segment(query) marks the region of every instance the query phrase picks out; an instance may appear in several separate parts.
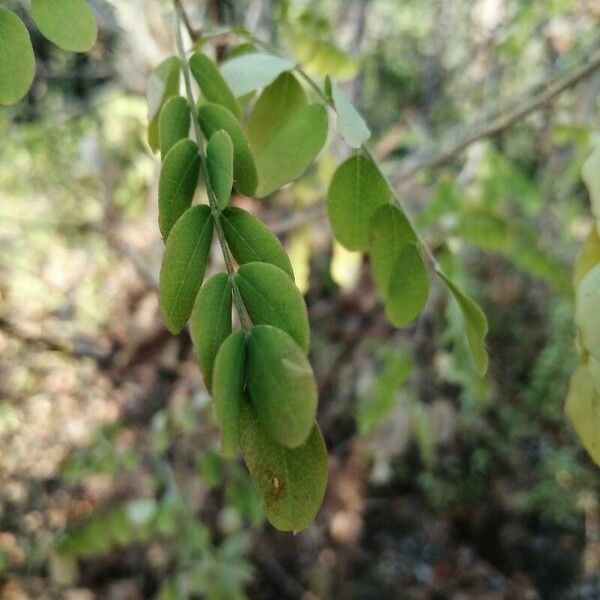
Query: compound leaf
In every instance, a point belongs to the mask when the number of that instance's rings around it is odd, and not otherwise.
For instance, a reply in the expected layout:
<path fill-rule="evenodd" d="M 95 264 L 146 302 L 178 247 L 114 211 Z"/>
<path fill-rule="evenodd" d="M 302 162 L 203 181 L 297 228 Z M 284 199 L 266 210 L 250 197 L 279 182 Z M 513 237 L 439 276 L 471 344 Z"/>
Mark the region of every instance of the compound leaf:
<path fill-rule="evenodd" d="M 310 434 L 315 417 L 317 402 L 317 390 L 312 368 L 303 350 L 287 332 L 270 325 L 254 325 L 248 340 L 248 388 L 252 402 L 262 425 L 271 437 L 280 444 L 292 448 L 302 445 Z"/>
<path fill-rule="evenodd" d="M 201 285 L 208 260 L 213 229 L 213 222 L 210 208 L 205 205 L 197 205 L 187 210 L 180 218 L 171 231 L 167 241 L 160 274 L 159 287 L 159 303 L 162 316 L 169 331 L 173 334 L 180 333 L 192 310 L 196 296 Z"/>
<path fill-rule="evenodd" d="M 186 99 L 181 96 L 174 96 L 165 102 L 160 112 L 159 121 L 159 133 L 160 151 L 163 158 L 167 155 L 170 149 L 178 142 L 188 137 L 191 123 L 191 116 L 189 104 Z"/>
<path fill-rule="evenodd" d="M 207 280 L 202 286 L 195 301 L 191 315 L 190 324 L 190 333 L 206 386 L 209 392 L 212 388 L 212 378 L 214 362 L 218 351 L 222 343 L 230 334 L 232 330 L 232 290 L 228 275 L 224 273 L 219 273 Z"/>
<path fill-rule="evenodd" d="M 226 61 L 221 66 L 221 73 L 235 95 L 239 97 L 266 86 L 276 79 L 281 73 L 292 70 L 295 66 L 293 61 L 266 53 L 246 53 Z"/>
<path fill-rule="evenodd" d="M 243 402 L 240 423 L 240 444 L 243 457 L 252 478 L 259 491 L 267 517 L 273 526 L 282 531 L 300 531 L 307 527 L 314 519 L 321 505 L 325 492 L 327 481 L 327 453 L 323 437 L 317 425 L 313 425 L 312 431 L 304 444 L 294 449 L 290 449 L 279 444 L 269 436 L 252 406 L 248 402 Z"/>
<path fill-rule="evenodd" d="M 211 185 L 215 193 L 219 208 L 223 209 L 229 202 L 233 184 L 233 176 L 234 154 L 233 144 L 229 135 L 226 131 L 221 130 L 214 133 L 211 137 L 207 146 L 207 166 Z"/>

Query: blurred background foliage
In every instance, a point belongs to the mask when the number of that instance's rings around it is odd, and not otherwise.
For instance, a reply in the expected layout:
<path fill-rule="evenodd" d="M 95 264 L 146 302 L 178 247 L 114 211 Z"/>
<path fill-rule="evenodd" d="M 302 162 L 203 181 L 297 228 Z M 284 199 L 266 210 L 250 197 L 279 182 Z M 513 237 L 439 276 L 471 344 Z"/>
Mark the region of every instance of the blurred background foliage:
<path fill-rule="evenodd" d="M 482 304 L 490 322 L 488 376 L 481 381 L 470 364 L 458 308 L 435 288 L 423 316 L 407 330 L 394 331 L 387 322 L 363 258 L 333 245 L 321 206 L 333 167 L 346 151 L 336 138 L 306 177 L 265 202 L 238 198 L 238 204 L 262 217 L 283 237 L 308 304 L 313 334 L 311 357 L 320 386 L 320 421 L 330 449 L 330 482 L 324 506 L 313 526 L 296 537 L 277 533 L 264 523 L 259 501 L 242 464 L 219 458 L 214 417 L 186 332 L 174 339 L 164 329 L 157 310 L 156 285 L 161 253 L 156 204 L 158 162 L 146 144 L 145 84 L 152 68 L 173 51 L 169 1 L 93 0 L 100 27 L 99 42 L 89 55 L 69 55 L 52 46 L 30 27 L 39 66 L 33 88 L 23 103 L 0 112 L 0 591 L 1 598 L 137 599 L 336 598 L 600 598 L 600 476 L 564 419 L 563 406 L 568 380 L 576 364 L 570 268 L 591 223 L 588 198 L 579 171 L 600 131 L 600 71 L 595 72 L 521 121 L 469 146 L 439 167 L 411 168 L 579 66 L 600 48 L 600 6 L 593 0 L 235 0 L 185 3 L 194 24 L 240 25 L 289 51 L 317 78 L 334 73 L 374 131 L 373 148 L 428 241 L 461 284 Z M 29 23 L 20 2 L 5 2 Z M 232 42 L 226 34 L 216 39 L 223 53 Z"/>

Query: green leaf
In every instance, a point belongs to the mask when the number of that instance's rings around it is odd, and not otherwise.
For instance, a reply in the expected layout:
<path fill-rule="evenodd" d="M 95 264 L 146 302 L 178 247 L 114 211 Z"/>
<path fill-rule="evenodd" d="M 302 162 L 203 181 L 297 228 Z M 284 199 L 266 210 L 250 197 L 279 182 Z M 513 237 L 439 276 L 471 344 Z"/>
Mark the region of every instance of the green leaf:
<path fill-rule="evenodd" d="M 416 236 L 403 211 L 395 205 L 385 204 L 375 210 L 370 221 L 368 238 L 371 263 L 374 278 L 382 296 L 385 300 L 388 294 L 390 277 L 393 267 L 401 249 L 407 244 L 417 242 Z"/>
<path fill-rule="evenodd" d="M 582 166 L 582 178 L 587 187 L 589 192 L 592 211 L 597 220 L 600 218 L 600 144 L 598 144 Z"/>
<path fill-rule="evenodd" d="M 389 192 L 387 183 L 374 163 L 367 157 L 360 155 L 354 155 L 349 158 L 338 167 L 333 176 L 328 193 L 328 209 L 330 222 L 336 239 L 349 250 L 364 250 L 368 249 L 370 222 L 371 218 L 379 206 L 387 203 L 389 198 Z"/>
<path fill-rule="evenodd" d="M 148 134 L 148 142 L 152 150 L 155 151 L 159 148 L 159 122 L 161 109 L 166 101 L 171 97 L 178 95 L 179 91 L 180 65 L 180 61 L 177 57 L 173 56 L 168 58 L 157 66 L 152 73 L 148 82 L 147 89 L 148 119 L 149 123 Z"/>
<path fill-rule="evenodd" d="M 413 321 L 421 312 L 427 300 L 429 289 L 429 281 L 427 271 L 422 258 L 420 250 L 415 244 L 409 243 L 401 249 L 392 268 L 389 284 L 388 295 L 386 303 L 386 314 L 391 323 L 398 327 L 404 327 Z"/>
<path fill-rule="evenodd" d="M 565 411 L 583 445 L 596 464 L 600 466 L 600 395 L 594 386 L 587 365 L 581 364 L 572 376 L 566 402 Z"/>
<path fill-rule="evenodd" d="M 35 73 L 35 59 L 29 34 L 24 24 L 17 15 L 5 8 L 0 8 L 0 42 L 1 46 L 0 73 L 0 105 L 14 104 L 23 98 L 29 89 L 33 81 Z"/>
<path fill-rule="evenodd" d="M 582 247 L 576 257 L 574 265 L 573 278 L 574 286 L 577 286 L 590 270 L 600 262 L 600 237 L 598 234 L 597 228 L 593 225 Z"/>
<path fill-rule="evenodd" d="M 229 202 L 233 184 L 234 147 L 229 135 L 226 131 L 221 130 L 214 133 L 211 137 L 207 146 L 207 166 L 211 185 L 215 193 L 219 208 L 223 209 Z"/>
<path fill-rule="evenodd" d="M 160 112 L 159 121 L 159 136 L 161 156 L 164 158 L 172 147 L 178 142 L 188 137 L 191 123 L 191 116 L 189 104 L 186 99 L 180 96 L 174 96 L 165 102 Z"/>
<path fill-rule="evenodd" d="M 287 447 L 294 448 L 304 443 L 311 432 L 317 407 L 317 389 L 312 369 L 303 350 L 287 332 L 270 325 L 254 325 L 248 340 L 248 388 L 252 402 L 261 423 L 272 438 Z"/>
<path fill-rule="evenodd" d="M 256 167 L 253 155 L 249 145 L 239 124 L 234 115 L 222 106 L 210 103 L 201 106 L 198 112 L 198 118 L 204 135 L 209 139 L 216 131 L 225 130 L 229 135 L 233 144 L 234 154 L 234 187 L 241 194 L 248 196 L 254 195 L 258 182 Z"/>
<path fill-rule="evenodd" d="M 197 186 L 200 168 L 200 159 L 197 144 L 187 137 L 174 145 L 165 157 L 161 169 L 159 183 L 159 225 L 163 240 L 167 239 L 171 229 L 179 218 L 191 205 Z"/>
<path fill-rule="evenodd" d="M 231 457 L 235 454 L 239 441 L 239 428 L 240 414 L 246 374 L 246 334 L 242 331 L 235 331 L 222 344 L 217 355 L 214 368 L 213 389 L 213 395 L 217 419 L 221 432 L 221 447 L 223 455 Z"/>
<path fill-rule="evenodd" d="M 582 280 L 576 290 L 576 322 L 581 332 L 582 343 L 587 351 L 596 358 L 600 360 L 600 265 L 595 265 L 586 275 Z"/>
<path fill-rule="evenodd" d="M 197 82 L 204 97 L 207 101 L 221 105 L 231 112 L 239 120 L 242 116 L 242 111 L 233 93 L 216 66 L 210 58 L 203 53 L 194 53 L 190 59 L 189 63 L 191 72 Z"/>
<path fill-rule="evenodd" d="M 44 36 L 62 49 L 73 52 L 88 52 L 96 42 L 98 29 L 94 13 L 84 0 L 32 0 L 31 5 L 32 18 Z"/>
<path fill-rule="evenodd" d="M 267 517 L 274 527 L 283 531 L 300 531 L 307 527 L 314 519 L 322 503 L 327 482 L 327 453 L 323 437 L 317 425 L 314 424 L 312 431 L 305 444 L 295 449 L 289 449 L 279 444 L 270 437 L 251 406 L 243 402 L 240 423 L 240 444 L 244 460 L 255 484 L 259 491 Z"/>
<path fill-rule="evenodd" d="M 224 273 L 219 273 L 207 280 L 202 286 L 195 301 L 191 315 L 190 332 L 207 389 L 212 390 L 212 376 L 215 359 L 220 346 L 232 331 L 232 290 L 228 275 Z"/>
<path fill-rule="evenodd" d="M 235 207 L 228 207 L 223 210 L 221 216 L 224 232 L 230 251 L 239 265 L 251 262 L 263 262 L 273 264 L 283 270 L 293 279 L 294 276 L 290 261 L 277 237 L 258 219 L 242 209 Z"/>
<path fill-rule="evenodd" d="M 198 205 L 189 209 L 182 215 L 173 228 L 167 240 L 159 281 L 159 301 L 161 313 L 169 331 L 174 334 L 180 333 L 192 310 L 196 296 L 201 285 L 208 260 L 213 229 L 213 224 L 210 207 L 204 205 Z"/>
<path fill-rule="evenodd" d="M 252 321 L 256 325 L 263 324 L 272 325 L 286 331 L 304 350 L 308 352 L 310 332 L 306 306 L 302 295 L 287 273 L 272 264 L 257 262 L 251 262 L 240 267 L 236 276 L 236 280 L 247 311 Z"/>
<path fill-rule="evenodd" d="M 446 275 L 439 271 L 437 273 L 447 286 L 459 305 L 465 321 L 465 326 L 467 338 L 471 352 L 478 374 L 482 377 L 484 376 L 488 365 L 488 356 L 485 347 L 485 339 L 488 329 L 487 319 L 482 311 L 476 303 L 459 289 Z"/>
<path fill-rule="evenodd" d="M 281 73 L 292 70 L 295 65 L 293 61 L 266 53 L 247 53 L 226 61 L 221 66 L 221 73 L 234 94 L 238 97 L 268 85 L 276 79 Z"/>
<path fill-rule="evenodd" d="M 255 194 L 261 198 L 270 194 L 283 185 L 292 181 L 304 173 L 323 146 L 327 138 L 328 123 L 326 109 L 320 104 L 316 103 L 302 108 L 295 112 L 283 126 L 273 136 L 267 144 L 256 156 L 256 162 L 259 183 Z"/>
<path fill-rule="evenodd" d="M 255 154 L 261 151 L 273 137 L 290 118 L 295 113 L 307 104 L 304 90 L 294 75 L 286 71 L 278 77 L 274 82 L 264 89 L 250 113 L 247 126 L 247 134 L 248 140 Z"/>
<path fill-rule="evenodd" d="M 360 148 L 369 138 L 371 133 L 363 118 L 353 105 L 344 94 L 337 82 L 331 80 L 331 96 L 336 110 L 337 118 L 337 127 L 340 134 L 351 147 L 356 148 Z"/>

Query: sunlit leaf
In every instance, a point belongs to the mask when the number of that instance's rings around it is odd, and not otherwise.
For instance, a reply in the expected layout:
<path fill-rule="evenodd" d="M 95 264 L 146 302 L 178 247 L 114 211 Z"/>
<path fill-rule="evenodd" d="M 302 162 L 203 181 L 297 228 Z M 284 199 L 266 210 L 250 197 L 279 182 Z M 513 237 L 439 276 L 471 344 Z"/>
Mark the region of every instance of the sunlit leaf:
<path fill-rule="evenodd" d="M 328 123 L 326 109 L 320 104 L 313 104 L 297 110 L 271 138 L 267 144 L 256 156 L 259 183 L 256 192 L 257 197 L 265 197 L 273 192 L 283 185 L 292 181 L 304 173 L 323 146 L 327 137 Z"/>
<path fill-rule="evenodd" d="M 221 73 L 235 95 L 239 97 L 252 91 L 265 87 L 275 80 L 281 73 L 292 70 L 295 66 L 292 60 L 265 53 L 246 53 L 226 61 L 221 66 Z"/>
<path fill-rule="evenodd" d="M 582 178 L 587 187 L 589 192 L 592 211 L 596 219 L 600 219 L 600 144 L 598 144 L 582 166 Z"/>
<path fill-rule="evenodd" d="M 167 155 L 170 149 L 178 142 L 188 137 L 191 123 L 191 116 L 189 104 L 186 99 L 180 96 L 174 96 L 165 102 L 160 112 L 159 121 L 159 133 L 160 151 L 163 158 Z"/>
<path fill-rule="evenodd" d="M 317 402 L 317 389 L 312 369 L 304 351 L 287 332 L 270 325 L 258 325 L 254 326 L 248 339 L 248 387 L 251 399 L 261 423 L 272 438 L 287 447 L 294 448 L 304 443 L 311 431 L 315 417 Z"/>
<path fill-rule="evenodd" d="M 338 83 L 332 80 L 331 83 L 331 96 L 336 110 L 337 118 L 337 127 L 341 135 L 349 145 L 354 148 L 358 148 L 369 139 L 371 133 L 363 118 L 353 105 L 344 94 Z"/>
<path fill-rule="evenodd" d="M 207 146 L 207 166 L 211 185 L 215 193 L 219 208 L 222 209 L 229 203 L 233 184 L 233 170 L 234 154 L 233 145 L 229 135 L 225 130 L 221 130 L 214 133 L 211 137 Z"/>
<path fill-rule="evenodd" d="M 35 59 L 29 34 L 24 24 L 18 16 L 11 11 L 0 7 L 0 43 L 2 47 L 0 61 L 0 105 L 7 105 L 15 103 L 22 99 L 29 89 L 33 81 L 35 73 Z"/>
<path fill-rule="evenodd" d="M 147 89 L 148 120 L 149 124 L 148 131 L 148 142 L 152 150 L 156 151 L 159 147 L 159 121 L 161 109 L 166 101 L 171 97 L 179 94 L 180 61 L 177 57 L 173 56 L 168 58 L 157 66 L 152 73 L 148 82 Z"/>
<path fill-rule="evenodd" d="M 219 273 L 207 280 L 202 286 L 195 301 L 191 315 L 190 326 L 190 333 L 207 389 L 212 390 L 212 375 L 215 358 L 221 345 L 231 332 L 232 328 L 232 290 L 228 275 L 224 273 Z"/>
<path fill-rule="evenodd" d="M 278 238 L 258 219 L 242 209 L 235 207 L 228 207 L 223 210 L 221 218 L 226 239 L 231 252 L 238 264 L 242 265 L 251 262 L 263 262 L 273 264 L 286 272 L 289 276 L 294 277 L 290 261 Z"/>
<path fill-rule="evenodd" d="M 215 403 L 216 414 L 221 433 L 221 449 L 224 456 L 233 456 L 237 449 L 239 441 L 239 428 L 240 414 L 246 374 L 246 333 L 240 330 L 233 333 L 222 343 L 217 355 L 214 368 L 213 388 L 212 392 Z"/>
<path fill-rule="evenodd" d="M 580 329 L 582 341 L 586 350 L 599 360 L 600 357 L 600 264 L 592 268 L 581 281 L 576 290 L 576 323 Z"/>
<path fill-rule="evenodd" d="M 336 238 L 345 247 L 350 250 L 367 250 L 369 239 L 370 219 L 378 207 L 388 202 L 389 192 L 387 184 L 376 165 L 367 157 L 360 155 L 354 155 L 349 158 L 337 168 L 330 184 L 328 194 L 328 209 L 331 225 Z"/>
<path fill-rule="evenodd" d="M 258 180 L 255 162 L 251 149 L 237 120 L 234 115 L 222 106 L 215 104 L 205 104 L 198 110 L 198 118 L 204 135 L 209 139 L 216 131 L 225 130 L 229 135 L 233 144 L 234 154 L 234 187 L 241 195 L 252 196 L 256 190 Z"/>
<path fill-rule="evenodd" d="M 575 288 L 592 268 L 596 266 L 600 261 L 600 238 L 596 227 L 592 227 L 582 247 L 577 254 L 574 265 L 573 276 L 573 281 Z"/>
<path fill-rule="evenodd" d="M 398 254 L 392 267 L 389 283 L 388 294 L 386 302 L 386 314 L 391 323 L 398 327 L 404 327 L 414 320 L 421 312 L 427 300 L 429 289 L 429 281 L 427 271 L 422 258 L 420 249 L 414 243 L 409 243 L 402 248 Z"/>
<path fill-rule="evenodd" d="M 167 241 L 161 269 L 159 285 L 159 301 L 161 313 L 169 331 L 174 334 L 180 333 L 192 310 L 196 296 L 201 285 L 208 260 L 213 230 L 213 223 L 210 208 L 205 205 L 197 205 L 187 210 L 180 218 L 171 231 Z"/>
<path fill-rule="evenodd" d="M 187 137 L 174 145 L 165 157 L 161 169 L 159 183 L 159 227 L 164 240 L 166 240 L 171 229 L 179 218 L 191 205 L 198 181 L 200 166 L 200 159 L 197 144 Z"/>
<path fill-rule="evenodd" d="M 199 86 L 204 98 L 209 102 L 219 104 L 223 106 L 239 119 L 242 115 L 241 109 L 234 95 L 218 69 L 211 59 L 203 53 L 194 53 L 190 59 L 189 63 L 191 72 Z"/>
<path fill-rule="evenodd" d="M 310 333 L 307 312 L 303 297 L 288 274 L 274 265 L 262 262 L 252 262 L 241 266 L 236 276 L 236 280 L 246 308 L 251 319 L 255 325 L 264 324 L 272 325 L 286 331 L 306 351 L 308 350 Z"/>
<path fill-rule="evenodd" d="M 438 270 L 437 273 L 445 283 L 457 302 L 462 312 L 464 319 L 467 338 L 471 352 L 478 373 L 482 378 L 487 370 L 488 362 L 488 356 L 485 347 L 485 339 L 488 329 L 487 319 L 482 311 L 476 303 L 456 286 L 448 277 Z"/>
<path fill-rule="evenodd" d="M 95 15 L 85 0 L 31 0 L 31 11 L 33 19 L 43 35 L 53 43 L 65 50 L 73 52 L 88 52 L 96 42 L 98 30 Z"/>
<path fill-rule="evenodd" d="M 299 531 L 305 529 L 314 519 L 322 503 L 327 482 L 327 453 L 323 437 L 317 425 L 313 425 L 312 432 L 305 443 L 297 448 L 290 449 L 279 444 L 269 436 L 253 408 L 247 403 L 243 403 L 240 424 L 240 443 L 243 457 L 252 478 L 259 491 L 267 517 L 274 527 L 283 531 Z"/>

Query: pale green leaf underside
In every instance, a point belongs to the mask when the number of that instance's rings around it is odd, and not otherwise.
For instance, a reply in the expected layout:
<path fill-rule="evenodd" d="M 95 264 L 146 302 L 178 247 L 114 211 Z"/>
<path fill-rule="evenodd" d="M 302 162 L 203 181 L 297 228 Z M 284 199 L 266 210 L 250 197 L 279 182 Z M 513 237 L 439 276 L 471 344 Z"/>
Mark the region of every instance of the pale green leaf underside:
<path fill-rule="evenodd" d="M 169 331 L 174 334 L 180 333 L 190 315 L 207 266 L 213 230 L 213 223 L 210 208 L 205 205 L 198 205 L 187 210 L 179 219 L 171 231 L 167 240 L 160 274 L 159 287 L 159 303 L 162 316 Z"/>
<path fill-rule="evenodd" d="M 226 239 L 231 252 L 238 264 L 242 265 L 251 262 L 263 262 L 272 264 L 283 270 L 293 279 L 294 275 L 290 261 L 278 238 L 258 219 L 242 209 L 235 207 L 226 207 L 223 211 L 221 218 Z"/>
<path fill-rule="evenodd" d="M 600 237 L 597 228 L 593 225 L 582 247 L 579 251 L 576 257 L 573 270 L 573 283 L 576 288 L 581 281 L 593 267 L 600 263 Z"/>
<path fill-rule="evenodd" d="M 600 358 L 600 265 L 596 265 L 589 271 L 581 281 L 576 291 L 576 322 L 580 330 L 582 341 L 586 351 L 598 359 Z"/>
<path fill-rule="evenodd" d="M 98 29 L 95 17 L 93 12 L 85 0 L 31 0 L 31 11 L 34 22 L 46 38 L 64 50 L 75 52 L 88 52 L 96 43 Z"/>
<path fill-rule="evenodd" d="M 214 133 L 211 137 L 207 146 L 207 167 L 211 184 L 216 196 L 219 208 L 223 209 L 229 202 L 233 184 L 233 176 L 234 154 L 233 144 L 229 135 L 226 131 L 221 130 Z"/>
<path fill-rule="evenodd" d="M 360 155 L 354 155 L 349 158 L 336 169 L 329 187 L 328 196 L 328 212 L 333 232 L 337 240 L 348 250 L 364 250 L 368 249 L 370 220 L 376 209 L 389 201 L 389 192 L 387 184 L 376 165 L 367 157 Z"/>
<path fill-rule="evenodd" d="M 304 443 L 311 431 L 315 416 L 317 404 L 317 389 L 312 369 L 304 351 L 287 332 L 270 325 L 258 325 L 253 327 L 248 340 L 248 387 L 251 399 L 262 425 L 273 439 L 287 447 L 294 448 Z"/>
<path fill-rule="evenodd" d="M 214 368 L 213 385 L 212 391 L 215 404 L 215 410 L 221 433 L 221 446 L 223 455 L 230 457 L 234 455 L 237 449 L 239 440 L 239 431 L 240 413 L 245 382 L 246 351 L 246 342 L 245 333 L 240 330 L 231 334 L 222 344 L 217 354 Z"/>
<path fill-rule="evenodd" d="M 266 53 L 247 53 L 226 61 L 221 66 L 221 73 L 235 95 L 239 97 L 268 85 L 276 79 L 283 72 L 292 70 L 295 66 L 293 61 Z"/>
<path fill-rule="evenodd" d="M 476 303 L 459 289 L 448 277 L 438 270 L 437 273 L 447 286 L 459 305 L 464 318 L 467 338 L 471 352 L 478 374 L 482 377 L 484 376 L 488 365 L 488 356 L 485 347 L 485 340 L 488 329 L 487 319 L 482 311 Z"/>
<path fill-rule="evenodd" d="M 16 14 L 4 8 L 0 8 L 0 105 L 7 105 L 15 103 L 22 99 L 29 89 L 33 81 L 35 73 L 35 59 L 29 34 L 24 24 Z"/>
<path fill-rule="evenodd" d="M 254 410 L 248 403 L 243 402 L 240 423 L 240 444 L 244 460 L 255 484 L 259 491 L 267 517 L 273 526 L 282 531 L 299 531 L 305 529 L 314 519 L 322 503 L 327 483 L 327 453 L 324 441 L 318 425 L 314 424 L 311 432 L 305 444 L 295 449 L 289 449 L 279 444 L 270 437 L 258 418 Z"/>
<path fill-rule="evenodd" d="M 219 273 L 207 280 L 202 286 L 195 301 L 190 320 L 190 333 L 206 386 L 209 392 L 212 388 L 212 376 L 215 359 L 220 346 L 232 331 L 232 290 L 228 275 L 224 273 Z"/>
<path fill-rule="evenodd" d="M 188 137 L 191 123 L 191 116 L 189 104 L 186 99 L 180 96 L 174 96 L 165 102 L 161 110 L 159 118 L 159 138 L 161 155 L 163 160 L 171 148 L 178 142 Z"/>
<path fill-rule="evenodd" d="M 302 295 L 288 274 L 274 265 L 262 262 L 253 262 L 242 265 L 238 271 L 236 278 L 245 306 L 252 321 L 256 325 L 265 324 L 277 327 L 285 331 L 306 351 L 308 350 L 310 333 L 306 306 Z"/>
<path fill-rule="evenodd" d="M 331 80 L 331 87 L 332 99 L 336 110 L 337 118 L 337 127 L 341 135 L 349 145 L 354 148 L 360 148 L 369 138 L 371 133 L 363 118 L 353 105 L 344 94 L 337 82 Z"/>
<path fill-rule="evenodd" d="M 600 144 L 598 144 L 582 166 L 582 178 L 587 187 L 589 192 L 592 211 L 596 219 L 600 219 Z"/>

